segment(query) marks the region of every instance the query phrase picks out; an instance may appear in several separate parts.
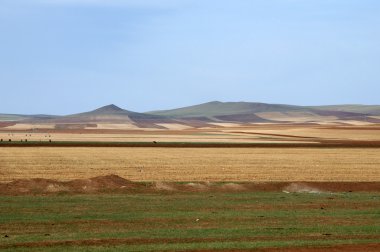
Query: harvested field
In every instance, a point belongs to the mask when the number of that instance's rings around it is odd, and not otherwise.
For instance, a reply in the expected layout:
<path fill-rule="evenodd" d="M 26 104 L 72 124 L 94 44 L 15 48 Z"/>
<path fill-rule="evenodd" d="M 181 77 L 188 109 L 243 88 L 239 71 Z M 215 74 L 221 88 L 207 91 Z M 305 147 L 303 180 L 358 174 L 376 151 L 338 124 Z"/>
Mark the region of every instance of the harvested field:
<path fill-rule="evenodd" d="M 350 181 L 359 182 L 380 181 L 380 157 L 378 148 L 330 148 L 326 149 L 318 148 L 159 148 L 95 147 L 35 147 L 31 148 L 15 147 L 1 147 L 0 152 L 0 182 L 8 182 L 15 179 L 38 178 L 61 180 L 68 180 L 112 174 L 134 181 L 241 181 L 260 182 L 277 181 L 281 182 L 292 181 Z"/>
<path fill-rule="evenodd" d="M 173 130 L 147 129 L 133 129 L 130 125 L 108 124 L 90 128 L 38 129 L 32 131 L 2 128 L 0 135 L 5 140 L 0 143 L 0 203 L 0 233 L 0 250 L 5 251 L 150 251 L 156 250 L 225 251 L 259 249 L 263 251 L 378 251 L 380 244 L 379 207 L 380 179 L 379 126 L 309 125 L 242 125 L 226 124 L 204 129 L 181 129 L 175 125 L 166 125 Z"/>
<path fill-rule="evenodd" d="M 6 140 L 10 139 L 14 142 L 26 141 L 45 142 L 51 140 L 54 142 L 151 142 L 155 141 L 165 143 L 171 142 L 184 143 L 289 143 L 309 142 L 316 143 L 331 141 L 380 141 L 380 127 L 376 125 L 365 126 L 335 125 L 295 124 L 252 124 L 216 123 L 207 125 L 215 127 L 197 128 L 193 128 L 180 124 L 167 124 L 156 125 L 163 129 L 154 128 L 141 129 L 131 124 L 111 124 L 77 125 L 73 124 L 66 126 L 57 128 L 55 124 L 45 125 L 44 128 L 35 128 L 32 130 L 27 130 L 23 124 L 17 124 L 11 127 L 15 128 L 0 128 L 0 139 Z"/>

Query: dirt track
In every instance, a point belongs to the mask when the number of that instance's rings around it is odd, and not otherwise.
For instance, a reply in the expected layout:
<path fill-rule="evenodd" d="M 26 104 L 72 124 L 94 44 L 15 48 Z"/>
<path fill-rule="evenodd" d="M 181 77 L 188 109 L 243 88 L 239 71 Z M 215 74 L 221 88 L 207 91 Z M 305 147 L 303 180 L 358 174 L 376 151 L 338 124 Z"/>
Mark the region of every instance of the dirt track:
<path fill-rule="evenodd" d="M 0 142 L 0 147 L 153 147 L 176 148 L 277 148 L 281 147 L 282 148 L 380 148 L 380 141 L 363 141 L 341 140 L 318 140 L 314 143 L 307 142 L 303 143 L 298 142 L 294 143 L 208 143 L 186 142 L 116 142 L 48 142 L 46 141 L 42 142 Z"/>

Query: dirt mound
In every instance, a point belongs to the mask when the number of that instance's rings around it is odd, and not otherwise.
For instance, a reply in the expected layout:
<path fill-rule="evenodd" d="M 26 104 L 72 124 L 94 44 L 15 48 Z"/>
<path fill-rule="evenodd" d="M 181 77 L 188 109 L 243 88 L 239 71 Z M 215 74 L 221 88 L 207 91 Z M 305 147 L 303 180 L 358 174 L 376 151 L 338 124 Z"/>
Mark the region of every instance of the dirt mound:
<path fill-rule="evenodd" d="M 222 185 L 221 184 L 220 189 L 228 191 L 244 191 L 248 189 L 243 185 L 234 183 L 227 183 Z"/>
<path fill-rule="evenodd" d="M 248 191 L 267 192 L 281 192 L 283 188 L 290 184 L 286 182 L 248 182 L 246 183 L 240 183 L 246 187 Z"/>
<path fill-rule="evenodd" d="M 4 184 L 0 184 L 0 194 L 10 195 L 29 194 L 38 194 L 61 193 L 96 193 L 120 191 L 121 192 L 133 191 L 144 188 L 144 185 L 127 180 L 116 175 L 108 175 L 106 176 L 101 176 L 88 179 L 78 179 L 65 182 L 54 180 L 37 178 L 35 179 L 23 179 Z"/>
<path fill-rule="evenodd" d="M 305 182 L 303 183 L 309 185 L 307 186 L 318 188 L 324 191 L 335 192 L 380 192 L 380 182 Z"/>
<path fill-rule="evenodd" d="M 177 189 L 175 187 L 168 183 L 162 182 L 155 182 L 153 186 L 155 190 L 162 191 L 177 191 Z"/>
<path fill-rule="evenodd" d="M 288 193 L 322 193 L 327 192 L 308 185 L 304 183 L 291 183 L 291 184 L 283 188 L 283 192 Z"/>
<path fill-rule="evenodd" d="M 282 187 L 282 191 L 292 193 L 296 192 L 301 193 L 318 193 L 341 192 L 380 192 L 380 182 L 293 182 L 286 185 Z"/>
<path fill-rule="evenodd" d="M 16 180 L 12 182 L 5 184 L 0 184 L 0 189 L 2 194 L 12 194 L 10 195 L 19 194 L 30 194 L 46 192 L 48 193 L 51 192 L 57 192 L 59 187 L 60 188 L 65 191 L 69 190 L 68 189 L 62 182 L 59 182 L 54 180 L 35 178 L 37 179 L 24 179 Z"/>
<path fill-rule="evenodd" d="M 200 192 L 275 192 L 298 193 L 318 193 L 341 192 L 380 192 L 380 182 L 268 182 L 220 183 L 198 182 L 185 183 L 167 182 L 161 182 L 145 183 L 133 182 L 116 175 L 109 175 L 107 176 L 101 176 L 88 179 L 78 179 L 64 182 L 55 180 L 37 178 L 35 179 L 22 179 L 7 183 L 0 183 L 0 195 L 38 195 L 62 193 L 74 194 L 91 193 L 124 193 L 185 192 L 195 193 Z"/>
<path fill-rule="evenodd" d="M 185 185 L 185 189 L 187 189 L 187 191 L 206 191 L 210 189 L 210 185 L 207 183 L 188 183 L 186 184 Z"/>
<path fill-rule="evenodd" d="M 90 192 L 107 191 L 121 189 L 136 189 L 140 187 L 139 183 L 135 183 L 120 177 L 116 175 L 109 175 L 107 176 L 101 176 L 88 179 L 80 179 L 67 182 L 67 183 L 74 191 L 79 192 Z"/>

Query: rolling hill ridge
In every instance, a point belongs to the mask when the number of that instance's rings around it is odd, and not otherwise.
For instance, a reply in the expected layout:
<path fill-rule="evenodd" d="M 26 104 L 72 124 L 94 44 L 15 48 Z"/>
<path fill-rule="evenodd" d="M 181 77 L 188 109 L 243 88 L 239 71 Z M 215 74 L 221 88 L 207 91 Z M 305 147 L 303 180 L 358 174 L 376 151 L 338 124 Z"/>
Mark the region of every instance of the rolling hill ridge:
<path fill-rule="evenodd" d="M 192 106 L 168 110 L 152 111 L 144 113 L 140 113 L 123 109 L 113 104 L 107 105 L 91 111 L 75 114 L 63 116 L 39 115 L 20 115 L 0 114 L 0 122 L 7 126 L 14 124 L 53 124 L 55 128 L 62 129 L 69 128 L 104 127 L 101 125 L 129 125 L 131 129 L 142 128 L 153 128 L 157 129 L 178 128 L 178 129 L 206 127 L 216 127 L 228 123 L 241 124 L 264 123 L 287 123 L 346 124 L 365 124 L 380 123 L 380 110 L 378 114 L 380 106 L 352 105 L 316 106 L 315 107 L 280 104 L 273 104 L 253 102 L 226 102 L 214 101 Z"/>
<path fill-rule="evenodd" d="M 155 111 L 147 112 L 151 114 L 166 116 L 172 118 L 180 118 L 184 119 L 193 118 L 206 118 L 215 121 L 253 122 L 317 122 L 326 121 L 326 122 L 339 120 L 352 121 L 374 122 L 375 123 L 379 121 L 376 117 L 377 114 L 354 112 L 356 111 L 360 111 L 360 109 L 353 110 L 343 106 L 336 110 L 330 107 L 326 110 L 321 107 L 313 107 L 277 104 L 242 102 L 224 102 L 215 101 L 192 106 L 169 110 Z M 373 106 L 371 111 L 376 111 L 376 106 Z"/>

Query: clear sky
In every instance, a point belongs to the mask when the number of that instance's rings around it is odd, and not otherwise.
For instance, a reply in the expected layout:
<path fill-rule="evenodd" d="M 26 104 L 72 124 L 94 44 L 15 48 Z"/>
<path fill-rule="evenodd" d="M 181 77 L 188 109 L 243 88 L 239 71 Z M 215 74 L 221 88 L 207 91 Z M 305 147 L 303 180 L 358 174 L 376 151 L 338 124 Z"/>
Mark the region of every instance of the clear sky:
<path fill-rule="evenodd" d="M 112 103 L 127 109 L 141 112 L 158 109 L 167 109 L 216 100 L 225 101 L 250 101 L 304 105 L 339 104 L 345 103 L 380 104 L 380 0 L 0 0 L 0 113 L 34 113 L 67 114 L 85 111 Z"/>

